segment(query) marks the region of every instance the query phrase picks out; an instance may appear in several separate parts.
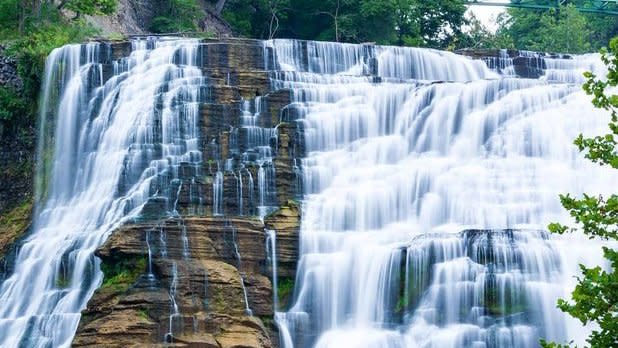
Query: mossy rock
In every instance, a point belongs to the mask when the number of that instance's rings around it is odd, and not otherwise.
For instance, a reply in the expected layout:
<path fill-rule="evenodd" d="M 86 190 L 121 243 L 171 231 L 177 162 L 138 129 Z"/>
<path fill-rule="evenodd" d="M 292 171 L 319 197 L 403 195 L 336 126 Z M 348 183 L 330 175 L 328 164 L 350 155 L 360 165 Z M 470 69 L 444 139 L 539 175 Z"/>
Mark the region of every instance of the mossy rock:
<path fill-rule="evenodd" d="M 105 260 L 101 264 L 101 269 L 104 274 L 104 279 L 100 290 L 109 290 L 122 292 L 128 290 L 147 269 L 147 258 L 142 256 L 143 257 L 118 257 Z"/>

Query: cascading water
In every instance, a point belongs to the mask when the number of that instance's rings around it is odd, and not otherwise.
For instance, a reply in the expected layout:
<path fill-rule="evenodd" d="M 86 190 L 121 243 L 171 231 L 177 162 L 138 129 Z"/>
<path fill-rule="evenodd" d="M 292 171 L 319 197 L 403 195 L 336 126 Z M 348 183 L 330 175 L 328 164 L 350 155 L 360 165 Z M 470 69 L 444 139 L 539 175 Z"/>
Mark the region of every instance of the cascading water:
<path fill-rule="evenodd" d="M 39 202 L 32 233 L 23 243 L 16 257 L 14 273 L 0 286 L 0 347 L 57 347 L 70 345 L 80 318 L 80 312 L 103 279 L 98 263 L 93 253 L 115 227 L 137 215 L 150 198 L 166 201 L 167 212 L 172 211 L 180 163 L 196 164 L 202 159 L 198 146 L 197 114 L 205 79 L 197 66 L 198 40 L 142 39 L 133 41 L 130 57 L 112 62 L 104 44 L 69 45 L 53 51 L 47 61 L 41 112 L 43 134 L 52 131 L 47 120 L 56 119 L 52 141 L 42 141 L 40 159 L 54 155 L 50 166 L 40 166 L 40 175 L 47 184 L 38 196 L 45 198 Z M 53 148 L 45 148 L 51 142 Z"/>
<path fill-rule="evenodd" d="M 556 300 L 569 294 L 578 263 L 604 264 L 598 244 L 576 235 L 560 238 L 542 232 L 550 221 L 569 221 L 558 200 L 558 193 L 597 193 L 618 183 L 617 176 L 584 160 L 571 143 L 578 133 L 595 134 L 603 132 L 608 116 L 593 108 L 579 86 L 581 70 L 600 68 L 598 55 L 558 59 L 539 59 L 546 74 L 539 79 L 515 78 L 509 57 L 496 59 L 493 71 L 482 63 L 449 53 L 421 49 L 275 40 L 264 45 L 275 52 L 272 81 L 276 88 L 289 88 L 303 130 L 307 156 L 302 162 L 304 193 L 299 262 L 294 299 L 288 311 L 276 314 L 284 347 L 536 347 L 540 338 L 581 344 L 588 330 L 556 309 Z"/>

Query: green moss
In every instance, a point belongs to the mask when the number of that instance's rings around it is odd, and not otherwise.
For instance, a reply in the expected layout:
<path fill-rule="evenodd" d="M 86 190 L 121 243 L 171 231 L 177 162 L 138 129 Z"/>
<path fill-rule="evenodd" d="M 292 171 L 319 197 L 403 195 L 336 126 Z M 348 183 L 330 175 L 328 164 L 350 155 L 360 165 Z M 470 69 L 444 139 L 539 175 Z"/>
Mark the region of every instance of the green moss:
<path fill-rule="evenodd" d="M 137 312 L 139 317 L 144 319 L 146 320 L 150 320 L 150 317 L 147 310 L 142 308 L 139 308 Z"/>
<path fill-rule="evenodd" d="M 525 312 L 527 307 L 525 296 L 521 293 L 512 294 L 511 289 L 507 288 L 505 289 L 503 294 L 500 294 L 496 286 L 490 286 L 485 288 L 484 307 L 486 308 L 487 314 L 498 317 L 503 317 L 512 315 L 518 313 Z"/>
<path fill-rule="evenodd" d="M 213 312 L 225 312 L 227 308 L 227 304 L 226 299 L 221 291 L 209 291 L 208 305 L 208 309 Z"/>
<path fill-rule="evenodd" d="M 56 277 L 56 279 L 55 283 L 57 288 L 61 288 L 62 289 L 67 288 L 70 284 L 70 279 L 62 275 L 60 275 Z"/>
<path fill-rule="evenodd" d="M 105 38 L 112 41 L 123 41 L 127 39 L 127 38 L 124 34 L 117 32 L 113 32 L 108 34 L 107 34 Z"/>
<path fill-rule="evenodd" d="M 395 311 L 396 313 L 400 313 L 406 309 L 409 305 L 409 300 L 407 297 L 403 296 L 401 296 L 395 306 Z"/>
<path fill-rule="evenodd" d="M 5 250 L 5 248 L 14 242 L 25 233 L 30 224 L 33 205 L 32 200 L 26 200 L 5 214 L 0 216 L 0 258 Z"/>
<path fill-rule="evenodd" d="M 276 324 L 275 323 L 274 318 L 271 316 L 259 316 L 259 318 L 262 322 L 266 328 L 274 328 Z"/>
<path fill-rule="evenodd" d="M 288 303 L 291 299 L 294 289 L 294 279 L 289 277 L 283 277 L 279 279 L 277 287 L 277 293 L 279 302 L 279 306 L 283 308 L 287 307 Z"/>
<path fill-rule="evenodd" d="M 132 286 L 140 275 L 144 273 L 147 267 L 147 261 L 146 257 L 140 257 L 136 258 L 124 258 L 115 260 L 111 262 L 105 262 L 101 264 L 101 269 L 105 275 L 101 289 L 107 289 L 117 291 L 125 291 Z"/>

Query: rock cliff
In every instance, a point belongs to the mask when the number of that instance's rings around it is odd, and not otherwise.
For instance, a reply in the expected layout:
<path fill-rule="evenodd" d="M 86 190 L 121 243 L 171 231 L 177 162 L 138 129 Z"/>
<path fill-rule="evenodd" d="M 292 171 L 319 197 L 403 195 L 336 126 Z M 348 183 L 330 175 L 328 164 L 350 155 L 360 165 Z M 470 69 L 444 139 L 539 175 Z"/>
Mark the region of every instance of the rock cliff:
<path fill-rule="evenodd" d="M 300 190 L 294 164 L 301 154 L 297 125 L 281 120 L 281 109 L 291 101 L 289 91 L 272 89 L 264 60 L 265 47 L 256 40 L 230 40 L 204 41 L 199 54 L 199 63 L 209 81 L 206 101 L 201 105 L 200 140 L 203 157 L 201 165 L 181 164 L 176 199 L 152 199 L 134 222 L 118 228 L 97 251 L 105 277 L 102 285 L 88 304 L 73 343 L 75 347 L 90 346 L 118 347 L 172 344 L 176 346 L 223 347 L 278 347 L 278 335 L 272 319 L 273 313 L 272 257 L 267 246 L 271 229 L 277 237 L 278 276 L 292 280 L 296 269 L 300 210 L 295 200 Z M 115 42 L 105 46 L 111 59 L 127 55 L 131 46 L 125 42 Z M 255 125 L 247 126 L 242 122 L 249 112 L 256 119 Z M 272 157 L 260 157 L 264 146 L 268 147 Z M 256 134 L 266 134 L 268 138 L 260 140 Z"/>
<path fill-rule="evenodd" d="M 279 305 L 287 306 L 296 271 L 301 207 L 297 201 L 302 190 L 297 163 L 304 154 L 302 129 L 284 109 L 291 101 L 289 90 L 274 88 L 271 84 L 268 60 L 274 53 L 260 41 L 240 39 L 203 40 L 198 56 L 198 63 L 209 83 L 203 92 L 206 97 L 200 107 L 200 164 L 181 163 L 171 197 L 150 199 L 139 218 L 117 229 L 97 251 L 105 278 L 84 312 L 73 345 L 77 347 L 177 346 L 182 347 L 278 347 L 278 334 L 273 322 L 272 251 L 269 247 L 272 236 L 276 236 L 277 274 L 279 278 Z M 475 59 L 483 59 L 492 67 L 500 70 L 501 59 L 510 59 L 516 75 L 537 78 L 544 68 L 542 59 L 516 51 L 459 51 Z M 32 205 L 26 202 L 0 218 L 0 253 L 6 253 L 28 226 Z M 0 214 L 18 191 L 30 195 L 33 177 L 3 170 L 2 181 L 16 183 L 0 190 Z M 127 56 L 132 48 L 129 42 L 104 42 L 102 54 L 109 58 L 102 63 L 105 78 L 109 78 L 112 70 L 112 60 Z M 3 145 L 0 150 L 0 163 L 23 163 L 25 170 L 32 170 L 33 148 L 21 149 Z M 143 19 L 124 22 L 126 32 L 140 32 L 151 15 L 133 8 Z M 123 2 L 122 6 L 144 6 L 134 2 Z"/>

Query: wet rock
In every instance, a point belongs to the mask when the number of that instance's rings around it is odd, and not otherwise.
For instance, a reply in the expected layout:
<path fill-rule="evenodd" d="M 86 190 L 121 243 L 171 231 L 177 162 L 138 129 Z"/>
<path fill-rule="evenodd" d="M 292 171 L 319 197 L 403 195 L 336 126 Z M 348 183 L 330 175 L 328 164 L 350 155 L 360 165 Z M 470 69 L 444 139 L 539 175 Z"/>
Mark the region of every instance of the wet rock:
<path fill-rule="evenodd" d="M 278 275 L 282 277 L 289 277 L 293 278 L 295 275 L 298 256 L 298 244 L 300 229 L 300 208 L 297 202 L 293 201 L 288 201 L 285 205 L 265 218 L 265 228 L 272 230 L 276 230 L 277 248 Z"/>
<path fill-rule="evenodd" d="M 271 335 L 259 318 L 247 316 L 245 293 L 249 302 L 248 306 L 255 316 L 272 316 L 272 286 L 266 271 L 265 237 L 263 224 L 258 220 L 247 218 L 193 217 L 182 219 L 173 219 L 157 222 L 126 225 L 118 229 L 96 253 L 102 260 L 104 268 L 125 268 L 120 260 L 143 260 L 150 255 L 152 261 L 143 267 L 140 274 L 129 288 L 105 286 L 108 281 L 94 295 L 85 311 L 74 341 L 74 346 L 116 346 L 141 344 L 156 345 L 171 342 L 177 346 L 222 347 L 272 347 Z M 179 313 L 173 313 L 174 303 Z M 113 324 L 118 321 L 123 321 L 118 325 Z"/>

